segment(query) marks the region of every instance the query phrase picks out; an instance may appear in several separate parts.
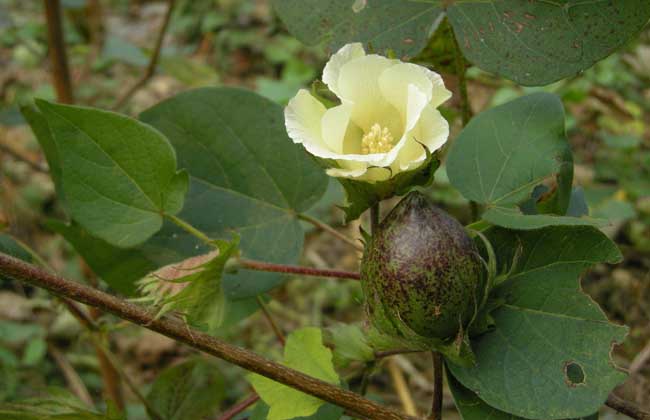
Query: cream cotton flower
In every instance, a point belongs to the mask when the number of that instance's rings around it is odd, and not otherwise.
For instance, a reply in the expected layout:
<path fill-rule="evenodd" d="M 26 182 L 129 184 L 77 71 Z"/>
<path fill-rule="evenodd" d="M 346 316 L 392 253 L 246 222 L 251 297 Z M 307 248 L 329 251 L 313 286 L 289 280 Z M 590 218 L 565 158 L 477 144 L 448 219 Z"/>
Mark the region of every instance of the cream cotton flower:
<path fill-rule="evenodd" d="M 305 89 L 300 90 L 285 109 L 285 122 L 288 133 L 294 142 L 302 144 L 308 152 L 320 158 L 334 160 L 339 167 L 326 170 L 329 175 L 374 183 L 386 180 L 402 172 L 418 168 L 426 160 L 427 150 L 432 153 L 443 146 L 449 136 L 449 125 L 436 108 L 451 97 L 451 92 L 446 89 L 440 75 L 421 66 L 373 54 L 367 55 L 360 43 L 353 43 L 343 47 L 330 58 L 323 71 L 323 80 L 331 91 L 341 100 L 341 104 L 328 109 Z"/>

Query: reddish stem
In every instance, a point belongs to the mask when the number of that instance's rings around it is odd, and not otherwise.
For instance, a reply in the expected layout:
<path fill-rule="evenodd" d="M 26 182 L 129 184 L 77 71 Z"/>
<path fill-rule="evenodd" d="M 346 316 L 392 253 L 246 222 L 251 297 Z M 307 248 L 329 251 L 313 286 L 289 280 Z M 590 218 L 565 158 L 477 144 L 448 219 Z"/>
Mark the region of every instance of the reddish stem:
<path fill-rule="evenodd" d="M 261 398 L 255 393 L 239 403 L 231 407 L 220 416 L 217 420 L 231 420 L 239 414 L 243 412 L 248 408 L 258 401 Z"/>
<path fill-rule="evenodd" d="M 263 262 L 244 259 L 240 259 L 239 262 L 241 268 L 250 270 L 304 275 L 309 276 L 325 277 L 360 280 L 360 273 L 338 270 L 318 269 L 314 268 L 290 265 L 278 264 Z"/>

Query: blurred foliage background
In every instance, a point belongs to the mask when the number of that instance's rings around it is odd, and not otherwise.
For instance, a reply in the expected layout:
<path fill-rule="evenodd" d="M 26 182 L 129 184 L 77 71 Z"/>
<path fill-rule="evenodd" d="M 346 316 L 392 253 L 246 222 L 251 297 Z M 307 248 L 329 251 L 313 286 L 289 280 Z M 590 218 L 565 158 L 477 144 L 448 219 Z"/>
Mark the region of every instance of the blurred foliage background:
<path fill-rule="evenodd" d="M 618 52 L 578 76 L 541 88 L 524 88 L 471 67 L 468 72 L 470 102 L 474 113 L 536 90 L 552 91 L 562 98 L 567 111 L 568 134 L 576 157 L 576 183 L 581 186 L 593 216 L 610 219 L 611 225 L 605 229 L 623 250 L 625 262 L 615 267 L 600 266 L 583 278 L 584 289 L 604 307 L 611 320 L 631 326 L 627 342 L 614 350 L 618 364 L 629 367 L 641 353 L 650 353 L 650 128 L 650 32 L 646 31 Z M 120 110 L 133 115 L 174 93 L 199 86 L 231 85 L 248 88 L 281 104 L 319 77 L 328 53 L 321 47 L 306 47 L 288 34 L 265 0 L 176 0 L 155 74 Z M 48 219 L 62 217 L 40 148 L 19 112 L 19 105 L 35 97 L 56 100 L 51 81 L 43 3 L 38 1 L 0 0 L 0 227 L 29 246 L 54 269 L 71 278 L 92 283 L 98 281 L 66 242 L 47 228 Z M 63 307 L 48 294 L 0 278 L 0 402 L 38 395 L 48 387 L 68 388 L 74 393 L 84 392 L 70 383 L 70 375 L 77 375 L 93 400 L 101 406 L 107 374 L 87 335 Z M 167 8 L 167 2 L 114 0 L 64 0 L 64 32 L 76 102 L 109 109 L 144 73 Z M 306 325 L 325 326 L 362 320 L 361 291 L 356 282 L 295 278 L 268 296 L 267 309 L 285 333 Z M 170 340 L 103 315 L 101 319 L 107 330 L 108 342 L 126 375 L 145 393 L 161 371 L 195 354 Z M 326 233 L 309 231 L 302 263 L 319 267 L 357 268 L 359 254 Z M 279 358 L 282 349 L 261 311 L 223 333 L 227 340 Z M 430 361 L 425 354 L 394 357 L 416 404 L 425 412 L 432 392 Z M 218 361 L 219 377 L 213 418 L 250 393 L 240 370 Z M 416 61 L 431 62 L 453 92 L 457 87 L 450 44 L 443 24 Z M 443 169 L 429 192 L 440 205 L 466 223 L 471 215 L 468 203 L 449 186 Z M 358 224 L 342 226 L 342 213 L 334 206 L 342 201 L 342 193 L 334 183 L 313 215 L 358 238 Z M 650 363 L 637 369 L 620 393 L 650 410 Z M 369 395 L 388 404 L 401 405 L 395 391 L 395 374 L 379 367 L 370 380 Z M 146 419 L 145 408 L 119 378 L 115 386 L 124 393 L 129 419 Z M 457 95 L 442 108 L 452 127 L 452 136 L 461 126 Z M 445 415 L 452 419 L 454 407 L 447 394 Z M 602 418 L 616 418 L 616 414 L 607 410 Z"/>

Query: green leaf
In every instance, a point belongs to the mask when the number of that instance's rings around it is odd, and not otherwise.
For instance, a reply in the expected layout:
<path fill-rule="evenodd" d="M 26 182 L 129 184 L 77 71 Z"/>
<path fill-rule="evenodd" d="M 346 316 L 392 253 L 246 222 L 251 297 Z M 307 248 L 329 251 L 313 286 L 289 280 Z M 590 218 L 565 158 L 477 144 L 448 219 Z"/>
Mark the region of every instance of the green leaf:
<path fill-rule="evenodd" d="M 478 397 L 475 393 L 464 387 L 448 372 L 447 378 L 449 387 L 451 391 L 456 406 L 461 416 L 462 420 L 523 420 L 525 419 L 499 410 L 488 405 Z M 574 420 L 598 420 L 598 413 L 586 417 L 582 417 Z"/>
<path fill-rule="evenodd" d="M 21 107 L 21 113 L 30 126 L 45 155 L 49 168 L 51 176 L 56 188 L 57 196 L 61 203 L 65 206 L 65 202 L 64 191 L 62 185 L 62 172 L 59 154 L 55 143 L 51 133 L 46 119 L 36 106 L 29 105 Z"/>
<path fill-rule="evenodd" d="M 43 338 L 39 337 L 35 337 L 28 341 L 23 353 L 22 364 L 26 366 L 35 366 L 42 361 L 45 356 L 47 352 L 47 343 Z"/>
<path fill-rule="evenodd" d="M 439 166 L 440 162 L 436 154 L 432 155 L 429 154 L 425 162 L 418 168 L 408 171 L 402 172 L 387 180 L 374 183 L 375 184 L 344 178 L 336 178 L 344 188 L 346 197 L 346 206 L 340 208 L 345 212 L 345 219 L 346 223 L 358 219 L 364 211 L 383 200 L 390 198 L 396 195 L 406 195 L 412 188 L 419 187 L 425 187 L 431 185 L 433 181 L 435 173 Z"/>
<path fill-rule="evenodd" d="M 413 56 L 423 49 L 434 29 L 434 24 L 442 13 L 442 8 L 435 2 L 377 0 L 370 2 L 363 0 L 274 0 L 273 4 L 276 11 L 291 33 L 306 45 L 316 45 L 324 41 L 331 50 L 336 50 L 343 45 L 352 42 L 363 42 L 367 50 L 384 54 L 389 50 L 399 57 L 406 56 Z"/>
<path fill-rule="evenodd" d="M 484 204 L 487 208 L 482 218 L 492 223 L 515 229 L 533 229 L 553 225 L 597 225 L 603 222 L 593 219 L 564 216 L 570 203 L 571 185 L 573 176 L 571 155 L 565 132 L 563 107 L 558 97 L 545 93 L 537 93 L 523 97 L 481 113 L 470 122 L 455 141 L 450 151 L 446 165 L 451 184 L 461 192 L 465 198 Z M 532 210 L 552 211 L 556 214 L 542 214 L 526 215 L 518 207 L 529 200 L 535 188 L 549 177 L 556 177 L 558 188 L 548 201 L 539 203 L 541 208 Z"/>
<path fill-rule="evenodd" d="M 28 250 L 27 250 L 10 235 L 0 233 L 0 252 L 4 253 L 27 262 L 32 262 L 33 260 L 32 256 Z"/>
<path fill-rule="evenodd" d="M 494 420 L 523 420 L 523 418 L 510 414 L 506 413 L 495 408 L 491 407 L 481 400 L 475 393 L 464 387 L 448 372 L 447 377 L 447 381 L 453 397 L 455 405 L 458 410 L 462 420 L 483 420 L 487 419 Z"/>
<path fill-rule="evenodd" d="M 56 220 L 50 220 L 45 224 L 48 228 L 64 237 L 77 251 L 92 270 L 112 288 L 119 292 L 129 296 L 134 294 L 136 289 L 134 279 L 140 278 L 156 269 L 158 265 L 148 257 L 142 248 L 123 249 L 115 247 L 103 240 L 93 236 L 76 223 L 67 224 Z"/>
<path fill-rule="evenodd" d="M 109 411 L 105 415 L 92 410 L 66 390 L 55 388 L 49 388 L 47 395 L 40 397 L 26 399 L 16 402 L 0 404 L 0 417 L 4 420 L 125 420 L 126 418 L 121 414 Z"/>
<path fill-rule="evenodd" d="M 650 17 L 650 3 L 645 0 L 601 1 L 566 0 L 561 1 L 531 0 L 486 0 L 478 2 L 456 2 L 446 10 L 463 53 L 471 62 L 483 69 L 503 76 L 523 85 L 544 85 L 579 73 L 624 45 L 628 40 L 642 29 Z"/>
<path fill-rule="evenodd" d="M 180 166 L 187 168 L 191 177 L 190 190 L 180 217 L 210 236 L 216 238 L 230 236 L 229 232 L 235 230 L 241 237 L 241 250 L 244 257 L 278 263 L 296 263 L 301 251 L 304 234 L 295 213 L 306 211 L 320 198 L 327 188 L 327 178 L 322 170 L 300 147 L 293 144 L 286 134 L 282 107 L 249 91 L 231 88 L 204 88 L 184 92 L 165 101 L 144 112 L 140 118 L 162 131 L 175 147 Z M 253 296 L 271 289 L 284 281 L 280 274 L 245 271 L 241 271 L 236 275 L 226 275 L 224 286 L 228 297 L 235 299 Z M 147 244 L 152 249 L 163 250 L 172 262 L 203 252 L 201 246 L 194 238 L 172 226 L 167 226 Z"/>
<path fill-rule="evenodd" d="M 482 216 L 483 219 L 495 225 L 513 229 L 526 230 L 544 228 L 542 227 L 557 225 L 592 226 L 603 227 L 610 223 L 604 219 L 598 219 L 585 216 L 576 217 L 568 216 L 560 216 L 548 214 L 536 214 L 530 215 L 524 214 L 519 208 L 497 207 L 492 207 L 485 211 Z"/>
<path fill-rule="evenodd" d="M 294 417 L 293 420 L 339 420 L 343 415 L 344 409 L 332 404 L 326 403 L 319 408 L 315 414 L 307 416 L 298 417 Z M 262 401 L 256 404 L 255 408 L 251 413 L 250 420 L 267 420 L 270 409 L 271 408 Z"/>
<path fill-rule="evenodd" d="M 176 161 L 174 151 L 164 136 L 150 127 L 135 120 L 115 113 L 88 108 L 55 104 L 37 99 L 36 104 L 47 122 L 52 139 L 55 145 L 60 166 L 53 174 L 60 172 L 60 183 L 70 216 L 96 236 L 116 246 L 131 247 L 144 242 L 161 228 L 164 214 L 176 214 L 181 210 L 188 182 L 187 173 L 176 171 Z"/>
<path fill-rule="evenodd" d="M 311 327 L 294 331 L 289 336 L 285 345 L 284 360 L 285 365 L 311 376 L 333 384 L 339 384 L 339 379 L 332 362 L 332 352 L 322 344 L 322 335 L 320 329 Z M 281 420 L 304 416 L 310 416 L 316 413 L 325 402 L 315 397 L 303 393 L 256 374 L 250 374 L 248 379 L 264 402 L 270 406 L 268 420 Z"/>
<path fill-rule="evenodd" d="M 597 411 L 611 390 L 625 378 L 625 374 L 614 366 L 610 353 L 612 344 L 623 340 L 627 329 L 610 323 L 597 304 L 581 291 L 578 277 L 582 271 L 594 264 L 602 262 L 615 263 L 621 260 L 621 254 L 612 241 L 596 228 L 585 226 L 554 226 L 534 231 L 510 231 L 503 229 L 490 229 L 487 234 L 495 249 L 503 272 L 512 269 L 510 275 L 493 292 L 496 297 L 504 299 L 506 303 L 491 313 L 497 325 L 494 330 L 475 338 L 472 343 L 477 359 L 476 367 L 466 368 L 450 364 L 449 369 L 463 385 L 479 395 L 489 405 L 503 411 L 528 418 L 545 419 L 556 419 L 586 416 Z"/>
<path fill-rule="evenodd" d="M 4 253 L 29 263 L 33 263 L 33 257 L 30 252 L 26 249 L 18 242 L 11 236 L 6 234 L 0 233 L 0 252 Z M 0 274 L 0 279 L 6 279 L 11 280 L 5 276 Z"/>
<path fill-rule="evenodd" d="M 364 333 L 359 325 L 347 324 L 338 323 L 328 329 L 330 339 L 333 349 L 334 361 L 336 365 L 347 366 L 351 361 L 369 362 L 375 359 L 374 351 L 367 341 Z"/>
<path fill-rule="evenodd" d="M 216 364 L 206 359 L 197 357 L 183 363 L 164 370 L 156 379 L 147 395 L 147 399 L 164 420 L 193 420 L 213 416 L 218 409 L 225 393 L 223 378 Z"/>

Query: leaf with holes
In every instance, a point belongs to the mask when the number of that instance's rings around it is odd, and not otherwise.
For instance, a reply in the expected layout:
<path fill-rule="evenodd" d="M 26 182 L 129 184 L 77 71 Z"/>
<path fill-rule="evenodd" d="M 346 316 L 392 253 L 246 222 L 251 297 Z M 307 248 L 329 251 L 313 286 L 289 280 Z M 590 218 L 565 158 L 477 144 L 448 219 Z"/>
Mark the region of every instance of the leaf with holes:
<path fill-rule="evenodd" d="M 215 363 L 206 359 L 194 358 L 163 371 L 156 379 L 147 395 L 147 399 L 159 415 L 165 420 L 192 420 L 210 417 L 218 409 L 225 394 L 224 382 L 221 374 Z"/>
<path fill-rule="evenodd" d="M 300 147 L 293 144 L 286 134 L 282 107 L 252 92 L 231 88 L 203 88 L 182 93 L 160 103 L 142 114 L 141 119 L 162 131 L 170 140 L 177 152 L 179 164 L 190 172 L 190 188 L 181 217 L 211 237 L 230 237 L 230 231 L 236 231 L 241 237 L 240 247 L 244 257 L 278 263 L 296 263 L 302 248 L 304 232 L 295 214 L 309 209 L 325 192 L 328 180 L 323 171 Z M 151 252 L 167 259 L 166 264 L 208 251 L 193 237 L 169 224 L 146 245 Z M 282 281 L 283 276 L 273 273 L 242 271 L 236 275 L 225 275 L 224 286 L 227 297 L 234 299 L 253 296 L 273 288 Z M 270 237 L 272 242 L 283 246 L 270 246 Z"/>
<path fill-rule="evenodd" d="M 299 371 L 329 383 L 338 384 L 340 380 L 333 366 L 331 350 L 323 345 L 321 332 L 319 328 L 308 327 L 292 332 L 287 339 L 284 354 L 284 364 Z M 282 420 L 305 416 L 310 416 L 316 413 L 325 402 L 315 397 L 303 393 L 256 374 L 252 374 L 247 377 L 264 402 L 270 406 L 268 420 Z"/>
<path fill-rule="evenodd" d="M 585 226 L 554 226 L 534 231 L 511 231 L 495 227 L 487 232 L 497 254 L 501 271 L 505 272 L 514 267 L 507 279 L 493 291 L 494 296 L 506 302 L 492 313 L 496 326 L 494 330 L 474 338 L 471 343 L 477 357 L 476 367 L 465 368 L 449 363 L 450 372 L 467 388 L 478 394 L 485 403 L 502 411 L 527 418 L 554 419 L 588 416 L 597 411 L 611 390 L 625 378 L 625 374 L 614 366 L 610 353 L 613 343 L 621 342 L 626 334 L 626 328 L 609 323 L 597 304 L 581 291 L 578 278 L 581 272 L 590 266 L 600 262 L 615 263 L 621 261 L 621 254 L 611 240 L 596 228 Z"/>
<path fill-rule="evenodd" d="M 572 159 L 565 133 L 563 108 L 559 98 L 552 94 L 537 93 L 523 97 L 481 113 L 470 122 L 455 141 L 450 151 L 447 162 L 447 172 L 451 183 L 468 199 L 485 205 L 487 209 L 482 218 L 491 223 L 515 229 L 533 229 L 553 225 L 574 225 L 597 224 L 602 222 L 587 217 L 577 218 L 564 216 L 570 201 L 572 174 Z M 554 176 L 558 186 L 553 196 L 553 205 L 546 206 L 557 214 L 544 214 L 526 215 L 520 208 L 531 196 L 536 186 Z"/>
<path fill-rule="evenodd" d="M 379 0 L 273 0 L 274 8 L 291 33 L 306 45 L 316 45 L 324 41 L 333 52 L 349 42 L 362 42 L 368 51 L 384 54 L 389 50 L 399 57 L 415 55 L 423 49 L 441 16 L 442 8 L 435 2 Z"/>
<path fill-rule="evenodd" d="M 463 53 L 471 62 L 483 69 L 506 77 L 524 85 L 544 85 L 576 74 L 590 67 L 622 46 L 642 29 L 650 17 L 650 3 L 646 0 L 567 0 L 559 1 L 537 0 L 486 0 L 478 2 L 456 2 L 446 11 L 456 34 Z"/>
<path fill-rule="evenodd" d="M 174 151 L 168 141 L 160 132 L 136 120 L 111 112 L 82 107 L 55 104 L 37 99 L 36 104 L 48 126 L 50 135 L 56 149 L 56 155 L 59 165 L 53 174 L 60 177 L 60 183 L 70 216 L 96 236 L 116 246 L 131 247 L 142 243 L 162 228 L 164 214 L 176 214 L 181 210 L 188 183 L 187 173 L 177 171 Z M 51 150 L 48 156 L 54 156 Z"/>

